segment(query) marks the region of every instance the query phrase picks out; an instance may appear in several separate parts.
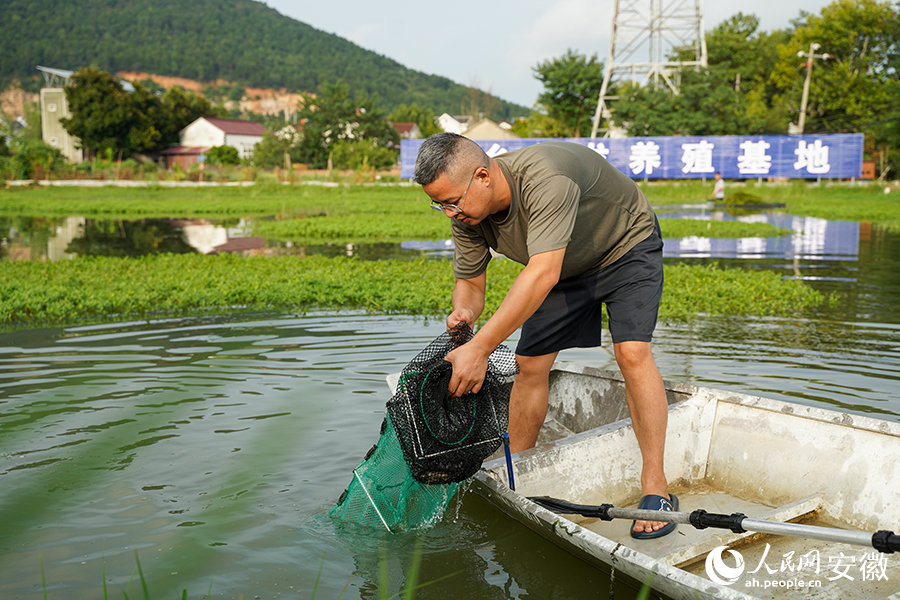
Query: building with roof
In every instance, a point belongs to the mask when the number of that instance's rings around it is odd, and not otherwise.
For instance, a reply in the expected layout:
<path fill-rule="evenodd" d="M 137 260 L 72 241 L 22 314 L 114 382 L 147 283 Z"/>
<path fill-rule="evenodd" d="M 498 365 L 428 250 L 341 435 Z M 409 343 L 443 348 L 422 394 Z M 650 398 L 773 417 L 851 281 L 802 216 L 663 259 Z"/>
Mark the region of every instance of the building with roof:
<path fill-rule="evenodd" d="M 181 147 L 203 147 L 207 148 L 225 145 L 237 148 L 240 158 L 248 158 L 252 156 L 254 146 L 262 140 L 266 130 L 262 124 L 255 122 L 204 117 L 200 117 L 181 131 L 179 135 Z"/>
<path fill-rule="evenodd" d="M 485 118 L 468 127 L 462 134 L 466 137 L 473 140 L 510 139 L 519 139 L 520 137 L 505 127 L 487 118 Z"/>
<path fill-rule="evenodd" d="M 422 138 L 422 131 L 415 122 L 394 122 L 396 123 L 391 123 L 398 132 L 401 139 L 418 139 Z"/>
<path fill-rule="evenodd" d="M 462 134 L 470 126 L 475 123 L 475 118 L 471 116 L 461 115 L 454 116 L 447 113 L 444 113 L 437 119 L 439 127 L 444 131 L 458 134 Z"/>

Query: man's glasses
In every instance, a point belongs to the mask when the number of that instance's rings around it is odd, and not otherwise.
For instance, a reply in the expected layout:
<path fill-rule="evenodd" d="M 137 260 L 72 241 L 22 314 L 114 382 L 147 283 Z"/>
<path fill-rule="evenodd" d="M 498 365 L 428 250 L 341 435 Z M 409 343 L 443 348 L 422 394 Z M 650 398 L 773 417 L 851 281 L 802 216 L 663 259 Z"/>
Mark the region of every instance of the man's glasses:
<path fill-rule="evenodd" d="M 460 207 L 466 196 L 469 188 L 474 178 L 474 174 L 478 171 L 476 169 L 471 176 L 464 193 L 456 204 L 446 203 L 440 203 L 433 200 L 432 199 L 430 207 L 435 210 L 445 212 L 448 210 L 453 214 L 462 214 L 462 210 Z"/>

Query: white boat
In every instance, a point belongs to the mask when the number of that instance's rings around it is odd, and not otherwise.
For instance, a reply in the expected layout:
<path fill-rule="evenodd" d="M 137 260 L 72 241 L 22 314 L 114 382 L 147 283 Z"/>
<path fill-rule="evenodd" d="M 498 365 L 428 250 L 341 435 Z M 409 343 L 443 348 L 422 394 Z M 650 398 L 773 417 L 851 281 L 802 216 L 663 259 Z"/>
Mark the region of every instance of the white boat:
<path fill-rule="evenodd" d="M 883 554 L 873 549 L 828 541 L 711 529 L 698 530 L 683 524 L 667 536 L 647 541 L 630 538 L 631 521 L 598 519 L 556 514 L 527 499 L 543 495 L 579 504 L 636 507 L 639 500 L 640 454 L 628 414 L 621 374 L 557 362 L 551 375 L 549 414 L 535 448 L 513 455 L 514 491 L 509 488 L 504 458 L 488 460 L 475 478 L 474 489 L 507 514 L 583 560 L 641 583 L 649 579 L 653 589 L 674 599 L 821 598 L 900 598 L 900 554 Z M 692 385 L 665 382 L 670 403 L 665 462 L 671 492 L 679 496 L 681 512 L 742 513 L 752 518 L 862 531 L 897 530 L 900 519 L 900 424 Z"/>

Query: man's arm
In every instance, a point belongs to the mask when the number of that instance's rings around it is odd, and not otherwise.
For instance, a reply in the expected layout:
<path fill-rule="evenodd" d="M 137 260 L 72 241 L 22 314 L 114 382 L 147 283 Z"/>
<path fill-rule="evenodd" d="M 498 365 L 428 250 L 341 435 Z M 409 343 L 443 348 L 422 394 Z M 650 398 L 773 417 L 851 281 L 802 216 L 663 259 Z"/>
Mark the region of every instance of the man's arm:
<path fill-rule="evenodd" d="M 516 279 L 497 311 L 468 343 L 449 353 L 446 358 L 454 367 L 449 387 L 451 397 L 458 397 L 469 391 L 479 392 L 487 368 L 489 355 L 527 320 L 540 306 L 552 288 L 559 280 L 565 248 L 534 255 Z M 469 299 L 472 292 L 469 288 L 460 288 L 460 281 L 473 282 L 480 280 L 480 306 L 475 314 L 476 319 L 483 309 L 486 275 L 482 274 L 477 280 L 458 280 L 453 295 L 454 312 L 448 319 L 448 327 L 455 314 L 459 322 L 462 309 L 471 309 L 471 305 L 465 306 L 462 299 Z M 460 302 L 457 306 L 458 289 Z"/>
<path fill-rule="evenodd" d="M 452 303 L 453 311 L 447 318 L 446 322 L 447 328 L 451 329 L 461 322 L 465 320 L 472 328 L 484 309 L 486 285 L 486 272 L 470 279 L 457 279 L 452 295 Z"/>

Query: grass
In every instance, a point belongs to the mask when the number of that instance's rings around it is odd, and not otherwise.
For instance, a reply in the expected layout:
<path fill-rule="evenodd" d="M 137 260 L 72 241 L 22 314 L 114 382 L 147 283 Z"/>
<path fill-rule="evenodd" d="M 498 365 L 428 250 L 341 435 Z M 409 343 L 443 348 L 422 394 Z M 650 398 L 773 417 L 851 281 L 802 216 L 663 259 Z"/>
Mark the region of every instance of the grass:
<path fill-rule="evenodd" d="M 55 262 L 0 262 L 0 325 L 9 328 L 72 324 L 139 317 L 200 314 L 269 309 L 300 311 L 347 309 L 383 314 L 444 315 L 448 313 L 453 279 L 451 262 L 422 259 L 411 261 L 365 261 L 343 257 L 241 257 L 230 255 L 165 254 L 138 258 L 97 257 Z M 700 313 L 724 315 L 792 315 L 827 301 L 821 294 L 801 282 L 782 279 L 777 273 L 705 266 L 672 265 L 666 267 L 666 290 L 660 310 L 660 318 L 682 320 Z M 506 259 L 491 261 L 484 319 L 488 318 L 499 304 L 522 267 Z"/>

